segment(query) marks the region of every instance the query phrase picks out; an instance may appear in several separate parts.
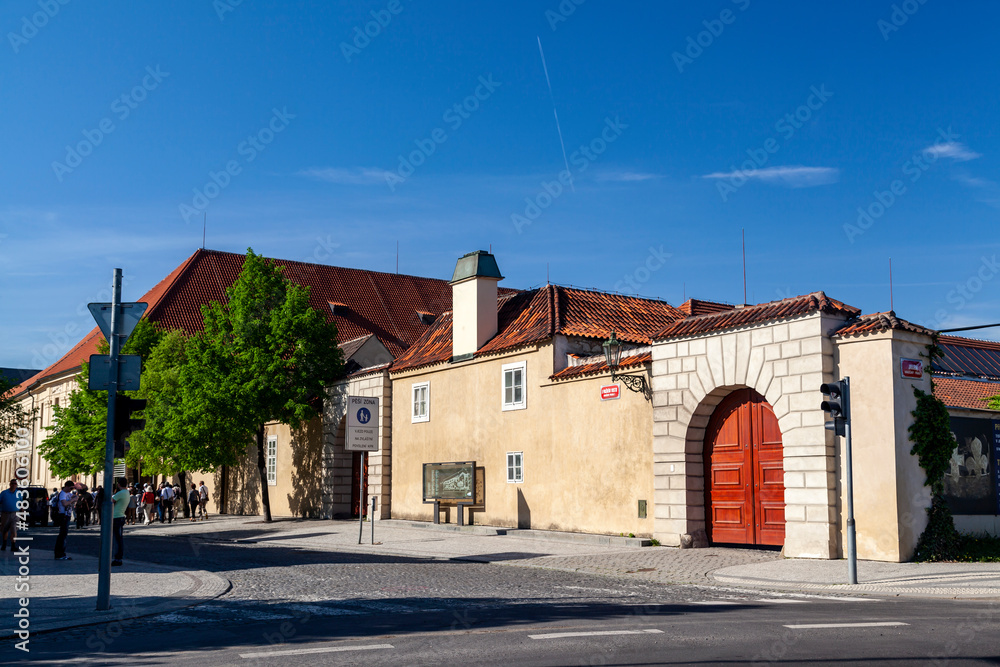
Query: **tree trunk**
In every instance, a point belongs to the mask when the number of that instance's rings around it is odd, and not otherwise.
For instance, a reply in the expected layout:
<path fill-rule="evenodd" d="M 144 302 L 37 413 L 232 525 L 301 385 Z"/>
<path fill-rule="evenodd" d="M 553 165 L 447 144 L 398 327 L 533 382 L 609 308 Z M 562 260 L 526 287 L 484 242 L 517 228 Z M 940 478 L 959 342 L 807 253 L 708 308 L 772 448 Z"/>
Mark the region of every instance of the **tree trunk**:
<path fill-rule="evenodd" d="M 269 503 L 269 493 L 267 475 L 267 467 L 265 451 L 265 443 L 264 424 L 258 426 L 256 437 L 258 454 L 258 467 L 260 476 L 261 488 L 261 497 L 265 522 L 271 522 L 272 518 Z"/>

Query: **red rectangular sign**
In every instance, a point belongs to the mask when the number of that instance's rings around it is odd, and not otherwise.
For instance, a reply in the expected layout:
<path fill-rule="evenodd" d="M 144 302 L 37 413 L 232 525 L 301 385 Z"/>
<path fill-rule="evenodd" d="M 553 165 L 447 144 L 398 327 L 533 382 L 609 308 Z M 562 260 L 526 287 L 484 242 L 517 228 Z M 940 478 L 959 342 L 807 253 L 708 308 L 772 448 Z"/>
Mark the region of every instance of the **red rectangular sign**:
<path fill-rule="evenodd" d="M 601 400 L 612 400 L 620 398 L 620 386 L 616 384 L 611 385 L 606 385 L 601 387 Z"/>
<path fill-rule="evenodd" d="M 900 361 L 901 378 L 917 379 L 921 379 L 923 375 L 923 362 L 920 360 L 902 358 Z"/>

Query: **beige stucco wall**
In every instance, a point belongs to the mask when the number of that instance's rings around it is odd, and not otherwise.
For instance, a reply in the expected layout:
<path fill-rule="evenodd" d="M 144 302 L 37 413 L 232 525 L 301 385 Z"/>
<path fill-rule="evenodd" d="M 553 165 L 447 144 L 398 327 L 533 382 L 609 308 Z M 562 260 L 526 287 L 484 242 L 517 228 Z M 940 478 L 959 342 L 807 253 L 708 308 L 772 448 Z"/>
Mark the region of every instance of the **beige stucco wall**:
<path fill-rule="evenodd" d="M 704 433 L 715 407 L 733 390 L 749 386 L 765 397 L 773 410 L 782 433 L 785 493 L 785 556 L 811 558 L 834 558 L 839 552 L 836 518 L 835 451 L 832 433 L 825 430 L 819 386 L 833 376 L 833 346 L 828 335 L 844 322 L 839 318 L 817 313 L 794 319 L 656 343 L 653 347 L 654 454 L 656 537 L 665 544 L 688 546 L 707 545 L 704 468 Z"/>
<path fill-rule="evenodd" d="M 925 508 L 931 503 L 929 489 L 924 485 L 925 475 L 916 457 L 910 454 L 912 446 L 908 433 L 916 403 L 913 387 L 930 392 L 930 377 L 926 372 L 921 380 L 900 378 L 900 358 L 919 359 L 925 354 L 929 337 L 901 331 L 890 331 L 864 336 L 835 339 L 835 361 L 839 377 L 849 376 L 851 380 L 853 482 L 858 557 L 864 559 L 903 562 L 911 558 L 918 539 L 927 523 Z M 841 532 L 846 535 L 846 498 L 844 494 L 843 438 L 838 440 L 838 486 Z"/>
<path fill-rule="evenodd" d="M 474 460 L 485 472 L 485 508 L 473 513 L 476 524 L 593 533 L 651 535 L 653 531 L 652 505 L 651 406 L 641 395 L 622 388 L 620 400 L 600 401 L 600 386 L 611 383 L 609 374 L 572 381 L 551 382 L 555 353 L 551 342 L 508 354 L 393 374 L 394 403 L 401 408 L 393 423 L 392 518 L 432 520 L 432 506 L 422 503 L 422 463 Z M 525 409 L 502 411 L 502 365 L 526 360 Z M 412 423 L 410 413 L 412 384 L 429 381 L 429 422 Z M 523 483 L 506 482 L 506 453 L 523 451 Z M 638 519 L 637 500 L 648 502 L 647 519 Z M 455 514 L 450 512 L 447 519 L 455 522 Z"/>

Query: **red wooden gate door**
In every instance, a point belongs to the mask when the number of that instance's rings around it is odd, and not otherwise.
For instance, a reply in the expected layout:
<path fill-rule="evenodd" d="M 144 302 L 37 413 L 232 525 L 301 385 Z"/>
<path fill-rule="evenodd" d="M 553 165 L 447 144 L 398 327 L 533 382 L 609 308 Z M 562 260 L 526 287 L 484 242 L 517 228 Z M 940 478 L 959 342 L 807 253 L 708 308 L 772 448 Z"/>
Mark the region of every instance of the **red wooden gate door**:
<path fill-rule="evenodd" d="M 780 430 L 772 409 L 760 394 L 750 389 L 742 389 L 729 394 L 715 410 L 706 431 L 705 446 L 707 527 L 710 540 L 715 543 L 782 545 L 784 540 L 784 499 L 782 447 Z"/>

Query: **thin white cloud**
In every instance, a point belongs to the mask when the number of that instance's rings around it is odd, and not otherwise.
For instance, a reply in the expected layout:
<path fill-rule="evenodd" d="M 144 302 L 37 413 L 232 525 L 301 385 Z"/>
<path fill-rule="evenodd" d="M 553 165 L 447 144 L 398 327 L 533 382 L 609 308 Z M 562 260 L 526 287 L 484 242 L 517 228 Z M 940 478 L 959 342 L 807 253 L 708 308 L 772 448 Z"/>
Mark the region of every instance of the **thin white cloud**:
<path fill-rule="evenodd" d="M 326 167 L 328 168 L 315 168 L 299 171 L 296 175 L 331 183 L 354 185 L 367 185 L 384 184 L 387 172 L 385 169 L 365 167 L 343 168 Z"/>
<path fill-rule="evenodd" d="M 973 189 L 977 193 L 976 200 L 995 208 L 1000 208 L 1000 185 L 991 180 L 962 173 L 953 175 L 953 179 L 969 188 Z"/>
<path fill-rule="evenodd" d="M 924 153 L 935 158 L 948 158 L 960 162 L 972 160 L 981 157 L 981 154 L 972 151 L 966 146 L 959 142 L 946 142 L 944 143 L 936 143 L 924 149 Z"/>
<path fill-rule="evenodd" d="M 659 178 L 659 174 L 640 172 L 625 171 L 607 172 L 597 173 L 596 180 L 602 182 L 639 182 L 651 180 Z"/>
<path fill-rule="evenodd" d="M 771 184 L 794 188 L 813 187 L 833 183 L 839 180 L 839 169 L 828 167 L 809 167 L 798 165 L 791 166 L 780 166 L 744 171 L 738 170 L 730 172 L 716 172 L 705 175 L 701 178 L 712 179 L 754 179 Z"/>

